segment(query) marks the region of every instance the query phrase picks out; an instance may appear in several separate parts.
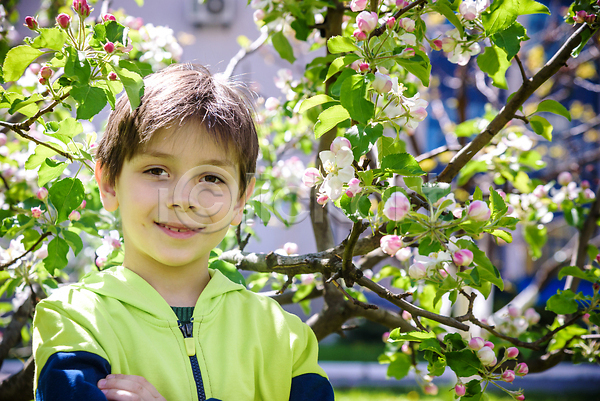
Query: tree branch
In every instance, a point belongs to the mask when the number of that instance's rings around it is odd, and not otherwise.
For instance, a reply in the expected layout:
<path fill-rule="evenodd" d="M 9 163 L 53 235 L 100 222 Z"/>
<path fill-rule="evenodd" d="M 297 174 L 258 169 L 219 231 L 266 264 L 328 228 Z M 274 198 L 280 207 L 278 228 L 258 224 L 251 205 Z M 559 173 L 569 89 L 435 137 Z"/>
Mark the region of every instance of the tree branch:
<path fill-rule="evenodd" d="M 582 33 L 586 30 L 591 30 L 587 24 L 582 24 L 570 37 L 557 52 L 533 78 L 523 83 L 521 87 L 515 92 L 510 101 L 506 105 L 490 123 L 487 128 L 459 152 L 450 162 L 438 177 L 439 182 L 450 182 L 466 164 L 469 161 L 484 147 L 489 144 L 492 139 L 514 116 L 516 112 L 523 104 L 542 84 L 559 71 L 570 57 L 572 51 L 580 44 L 582 37 Z"/>
<path fill-rule="evenodd" d="M 35 299 L 35 293 L 32 292 L 19 307 L 16 312 L 12 316 L 10 322 L 4 332 L 0 346 L 0 368 L 8 355 L 10 350 L 18 344 L 21 339 L 21 330 L 27 323 L 31 317 L 33 312 Z"/>
<path fill-rule="evenodd" d="M 32 399 L 33 391 L 34 371 L 35 371 L 34 359 L 32 355 L 25 363 L 23 369 L 0 383 L 0 401 L 29 401 Z"/>
<path fill-rule="evenodd" d="M 343 254 L 342 267 L 342 271 L 341 273 L 343 277 L 347 287 L 352 287 L 354 285 L 353 278 L 350 273 L 355 270 L 354 266 L 352 262 L 353 254 L 354 249 L 361 233 L 365 231 L 369 224 L 365 224 L 361 221 L 353 224 L 351 232 L 349 236 L 345 242 L 345 248 Z"/>
<path fill-rule="evenodd" d="M 517 53 L 514 57 L 514 58 L 517 63 L 520 70 L 522 76 L 523 82 L 527 82 L 530 80 L 527 75 L 523 65 Z"/>
<path fill-rule="evenodd" d="M 268 30 L 264 29 L 259 37 L 247 47 L 240 49 L 236 55 L 230 59 L 225 71 L 223 73 L 223 78 L 227 79 L 231 78 L 235 69 L 241 60 L 247 56 L 247 55 L 251 54 L 261 47 L 265 43 L 268 38 Z"/>
<path fill-rule="evenodd" d="M 4 264 L 0 265 L 0 271 L 5 269 L 13 264 L 17 261 L 24 257 L 31 252 L 47 237 L 51 235 L 51 233 L 49 232 L 44 232 L 36 242 L 35 244 L 31 246 L 28 250 L 18 257 Z"/>

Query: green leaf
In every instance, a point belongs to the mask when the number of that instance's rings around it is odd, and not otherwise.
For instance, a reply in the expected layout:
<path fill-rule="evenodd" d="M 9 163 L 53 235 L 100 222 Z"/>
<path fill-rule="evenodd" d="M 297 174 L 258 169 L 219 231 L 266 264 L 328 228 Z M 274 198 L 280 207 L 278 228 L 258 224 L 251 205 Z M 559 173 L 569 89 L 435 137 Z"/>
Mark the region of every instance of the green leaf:
<path fill-rule="evenodd" d="M 502 89 L 508 89 L 506 78 L 506 72 L 511 63 L 507 59 L 507 53 L 502 49 L 496 46 L 492 46 L 490 47 L 486 47 L 485 52 L 477 57 L 477 63 L 481 71 L 487 73 L 493 81 L 493 85 Z"/>
<path fill-rule="evenodd" d="M 38 174 L 38 186 L 41 187 L 50 181 L 59 177 L 68 165 L 67 163 L 63 162 L 57 162 L 51 159 L 47 158 L 41 165 Z"/>
<path fill-rule="evenodd" d="M 544 112 L 550 112 L 564 117 L 571 122 L 571 116 L 570 112 L 566 109 L 567 108 L 555 100 L 550 99 L 546 99 L 539 104 L 535 113 Z"/>
<path fill-rule="evenodd" d="M 129 28 L 122 25 L 115 21 L 109 21 L 104 22 L 105 30 L 105 40 L 115 43 L 119 43 L 125 46 L 127 45 L 127 37 Z"/>
<path fill-rule="evenodd" d="M 403 153 L 407 150 L 404 142 L 398 138 L 392 138 L 381 135 L 376 141 L 376 145 L 379 164 L 383 161 L 383 158 L 389 155 Z"/>
<path fill-rule="evenodd" d="M 536 115 L 529 118 L 530 124 L 534 132 L 549 141 L 552 141 L 552 134 L 553 128 L 551 124 L 544 118 Z"/>
<path fill-rule="evenodd" d="M 547 240 L 547 231 L 546 227 L 540 224 L 529 224 L 525 226 L 523 232 L 524 238 L 529 245 L 528 249 L 534 259 L 538 259 L 542 254 L 542 249 L 545 244 Z"/>
<path fill-rule="evenodd" d="M 117 74 L 121 82 L 124 86 L 131 106 L 131 110 L 135 110 L 139 106 L 141 102 L 141 98 L 144 92 L 144 85 L 142 77 L 138 74 L 134 72 L 130 71 L 125 68 L 121 67 L 121 62 L 119 67 L 113 66 L 113 68 Z"/>
<path fill-rule="evenodd" d="M 248 202 L 253 208 L 255 213 L 261 220 L 265 226 L 267 225 L 270 220 L 271 216 L 270 212 L 265 204 L 257 200 L 251 200 Z"/>
<path fill-rule="evenodd" d="M 354 40 L 348 37 L 342 36 L 332 36 L 327 42 L 327 46 L 330 53 L 337 54 L 335 53 L 352 52 L 360 49 L 355 45 Z"/>
<path fill-rule="evenodd" d="M 466 343 L 463 339 L 459 333 L 449 333 L 444 336 L 443 342 L 450 348 L 448 351 L 458 351 L 466 348 Z"/>
<path fill-rule="evenodd" d="M 373 125 L 364 125 L 360 124 L 353 129 L 346 132 L 345 137 L 351 141 L 352 149 L 355 159 L 357 160 L 368 151 L 370 150 L 372 146 L 376 143 L 377 139 L 383 135 L 383 127 L 380 123 Z"/>
<path fill-rule="evenodd" d="M 322 104 L 330 102 L 334 102 L 339 103 L 335 99 L 325 94 L 319 94 L 304 100 L 301 104 L 298 112 L 303 113 L 312 108 Z"/>
<path fill-rule="evenodd" d="M 421 342 L 419 346 L 419 351 L 424 351 L 429 350 L 438 353 L 439 355 L 443 355 L 443 351 L 441 347 L 440 342 L 436 339 L 438 338 L 429 338 L 431 339 L 426 339 Z"/>
<path fill-rule="evenodd" d="M 410 356 L 404 353 L 398 352 L 394 356 L 388 368 L 387 373 L 387 377 L 393 377 L 399 380 L 405 377 L 409 372 L 412 365 L 412 361 Z"/>
<path fill-rule="evenodd" d="M 325 81 L 326 81 L 332 76 L 342 69 L 355 61 L 361 58 L 356 54 L 352 53 L 350 54 L 336 58 L 330 65 L 328 71 Z"/>
<path fill-rule="evenodd" d="M 421 195 L 424 195 L 422 188 L 423 186 L 423 180 L 421 177 L 417 176 L 414 176 L 410 177 L 404 177 L 403 180 L 406 186 L 410 189 Z"/>
<path fill-rule="evenodd" d="M 415 158 L 411 155 L 407 153 L 398 153 L 384 156 L 381 164 L 381 168 L 390 172 L 396 173 L 405 176 L 415 176 L 422 175 L 426 174 L 420 167 L 418 163 Z"/>
<path fill-rule="evenodd" d="M 483 25 L 488 36 L 504 30 L 510 27 L 516 20 L 518 16 L 523 15 L 541 13 L 550 14 L 550 12 L 546 6 L 533 0 L 498 0 L 493 2 L 487 12 L 482 15 Z"/>
<path fill-rule="evenodd" d="M 53 156 L 57 154 L 57 152 L 47 147 L 42 145 L 38 145 L 35 150 L 35 151 L 28 159 L 25 164 L 25 168 L 29 170 L 35 169 L 39 166 L 48 158 Z"/>
<path fill-rule="evenodd" d="M 447 352 L 446 354 L 447 365 L 460 377 L 466 377 L 478 374 L 479 370 L 483 368 L 482 364 L 476 355 L 469 349 L 464 349 L 459 351 Z"/>
<path fill-rule="evenodd" d="M 73 118 L 69 117 L 59 122 L 52 121 L 48 123 L 46 129 L 44 133 L 57 139 L 66 144 L 69 144 L 74 137 L 83 132 L 83 127 L 80 122 Z"/>
<path fill-rule="evenodd" d="M 491 37 L 492 42 L 498 47 L 502 49 L 506 52 L 506 56 L 509 61 L 519 52 L 521 46 L 521 42 L 529 39 L 523 26 L 518 22 L 514 22 L 511 26 L 504 30 L 496 33 Z"/>
<path fill-rule="evenodd" d="M 9 50 L 2 65 L 3 77 L 5 82 L 16 81 L 21 77 L 28 66 L 44 52 L 27 45 L 20 45 Z"/>
<path fill-rule="evenodd" d="M 245 288 L 246 284 L 244 277 L 236 268 L 235 265 L 225 261 L 218 259 L 209 264 L 209 268 L 218 270 L 226 276 L 230 280 L 235 283 L 242 284 Z"/>
<path fill-rule="evenodd" d="M 571 55 L 573 58 L 577 58 L 580 53 L 583 49 L 589 40 L 598 30 L 598 28 L 597 28 L 593 30 L 589 29 L 585 29 L 581 34 L 581 41 L 577 47 L 572 51 Z"/>
<path fill-rule="evenodd" d="M 465 240 L 458 241 L 461 247 L 467 247 L 473 254 L 473 262 L 479 267 L 478 272 L 480 278 L 488 281 L 497 286 L 502 292 L 504 288 L 504 283 L 497 268 L 493 265 L 485 253 L 478 248 L 476 244 L 471 241 Z"/>
<path fill-rule="evenodd" d="M 293 49 L 288 40 L 283 33 L 280 31 L 273 34 L 272 39 L 272 43 L 275 49 L 279 54 L 282 59 L 286 60 L 292 64 L 296 59 L 294 56 Z"/>
<path fill-rule="evenodd" d="M 395 328 L 390 334 L 390 342 L 405 341 L 411 341 L 420 342 L 427 339 L 435 339 L 436 337 L 435 332 L 422 332 L 418 331 L 406 332 L 400 332 L 400 328 Z"/>
<path fill-rule="evenodd" d="M 74 232 L 67 230 L 62 231 L 65 240 L 71 248 L 76 257 L 83 248 L 83 244 L 82 240 L 80 236 Z"/>
<path fill-rule="evenodd" d="M 558 278 L 560 280 L 566 276 L 571 276 L 579 278 L 588 281 L 592 282 L 596 282 L 597 278 L 592 271 L 582 271 L 579 267 L 575 266 L 566 266 L 559 271 Z"/>
<path fill-rule="evenodd" d="M 319 115 L 318 120 L 314 127 L 315 135 L 317 139 L 327 132 L 335 127 L 340 123 L 346 120 L 350 119 L 350 115 L 346 109 L 341 105 L 335 105 L 325 110 Z"/>
<path fill-rule="evenodd" d="M 32 47 L 37 48 L 46 48 L 58 51 L 62 50 L 63 46 L 67 39 L 67 35 L 63 29 L 57 28 L 40 28 L 39 32 L 40 36 L 36 37 L 32 43 Z"/>
<path fill-rule="evenodd" d="M 82 86 L 89 84 L 91 72 L 91 67 L 89 62 L 86 58 L 86 53 L 82 51 L 81 52 L 71 47 L 67 47 L 68 55 L 64 69 L 65 76 L 70 78 L 74 81 L 76 81 Z"/>
<path fill-rule="evenodd" d="M 577 312 L 578 308 L 578 305 L 574 298 L 577 295 L 570 290 L 566 290 L 562 291 L 558 290 L 556 295 L 554 295 L 547 300 L 546 309 L 560 315 L 561 314 L 569 314 Z"/>
<path fill-rule="evenodd" d="M 431 204 L 436 203 L 440 199 L 448 195 L 451 191 L 451 185 L 447 183 L 439 182 L 434 182 L 432 183 L 427 183 L 423 184 L 422 188 L 422 192 L 427 199 L 428 199 Z"/>
<path fill-rule="evenodd" d="M 83 185 L 79 179 L 65 178 L 50 187 L 49 192 L 49 198 L 58 213 L 56 224 L 68 219 L 68 216 L 71 212 L 79 207 L 84 198 L 85 193 Z"/>
<path fill-rule="evenodd" d="M 455 133 L 457 137 L 468 137 L 472 135 L 480 132 L 479 123 L 481 119 L 477 118 L 475 119 L 467 120 L 459 124 L 455 128 Z"/>
<path fill-rule="evenodd" d="M 491 220 L 495 220 L 503 216 L 507 212 L 508 208 L 504 200 L 499 193 L 495 191 L 491 186 L 490 189 L 490 198 Z"/>
<path fill-rule="evenodd" d="M 464 28 L 458 17 L 453 10 L 450 3 L 446 0 L 438 0 L 428 6 L 433 10 L 436 11 L 440 14 L 444 15 L 452 25 L 458 29 L 462 37 L 464 34 Z"/>
<path fill-rule="evenodd" d="M 367 90 L 367 84 L 363 75 L 354 75 L 345 79 L 342 84 L 340 98 L 342 106 L 348 111 L 352 119 L 365 124 L 373 117 L 375 107 L 373 103 L 365 98 Z"/>
<path fill-rule="evenodd" d="M 67 255 L 69 250 L 69 246 L 65 240 L 56 236 L 52 241 L 50 241 L 47 247 L 48 252 L 48 256 L 44 260 L 44 266 L 47 271 L 53 276 L 56 269 L 62 269 L 67 266 L 68 262 Z"/>
<path fill-rule="evenodd" d="M 83 86 L 76 86 L 71 90 L 71 94 L 73 97 L 79 104 L 76 117 L 79 119 L 90 119 L 101 111 L 107 105 L 107 98 L 105 92 L 99 88 L 87 85 Z"/>
<path fill-rule="evenodd" d="M 415 55 L 410 58 L 399 58 L 396 60 L 398 64 L 405 68 L 409 72 L 416 76 L 420 80 L 424 86 L 428 87 L 431 73 L 431 64 L 428 56 L 421 50 L 415 49 Z"/>

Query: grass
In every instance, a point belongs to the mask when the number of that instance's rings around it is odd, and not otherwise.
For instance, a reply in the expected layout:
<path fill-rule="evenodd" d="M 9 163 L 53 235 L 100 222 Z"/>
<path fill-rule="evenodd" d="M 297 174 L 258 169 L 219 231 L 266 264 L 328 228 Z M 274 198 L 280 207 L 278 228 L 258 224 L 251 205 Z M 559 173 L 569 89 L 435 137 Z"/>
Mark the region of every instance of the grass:
<path fill-rule="evenodd" d="M 454 392 L 447 389 L 440 389 L 438 396 L 427 396 L 417 391 L 413 391 L 404 389 L 376 388 L 354 388 L 350 389 L 335 389 L 335 401 L 436 401 L 454 401 Z M 539 394 L 526 392 L 526 401 L 563 401 L 567 400 L 564 394 Z M 514 401 L 513 397 L 503 394 L 495 394 L 489 394 L 489 401 Z M 584 395 L 570 394 L 567 401 L 591 401 L 590 394 Z"/>

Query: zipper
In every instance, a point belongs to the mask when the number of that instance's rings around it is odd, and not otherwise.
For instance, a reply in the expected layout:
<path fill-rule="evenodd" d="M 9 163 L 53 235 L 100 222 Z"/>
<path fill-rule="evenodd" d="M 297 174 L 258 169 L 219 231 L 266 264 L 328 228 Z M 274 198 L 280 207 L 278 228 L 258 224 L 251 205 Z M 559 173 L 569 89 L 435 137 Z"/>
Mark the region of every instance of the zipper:
<path fill-rule="evenodd" d="M 193 317 L 192 320 L 188 323 L 183 324 L 178 321 L 179 327 L 182 333 L 184 338 L 184 342 L 187 354 L 189 356 L 193 374 L 197 389 L 198 397 L 198 401 L 206 401 L 206 397 L 204 389 L 203 382 L 199 365 L 195 349 L 195 342 L 193 338 Z"/>

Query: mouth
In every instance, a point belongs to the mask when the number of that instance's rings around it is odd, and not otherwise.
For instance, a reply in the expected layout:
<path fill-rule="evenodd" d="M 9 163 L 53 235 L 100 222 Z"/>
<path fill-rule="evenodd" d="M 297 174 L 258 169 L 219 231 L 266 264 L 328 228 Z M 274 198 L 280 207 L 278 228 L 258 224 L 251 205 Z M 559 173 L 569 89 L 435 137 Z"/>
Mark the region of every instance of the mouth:
<path fill-rule="evenodd" d="M 155 222 L 155 224 L 162 228 L 170 231 L 176 233 L 186 233 L 199 232 L 203 230 L 203 228 L 202 227 L 196 228 L 192 228 L 180 225 L 172 225 Z"/>

